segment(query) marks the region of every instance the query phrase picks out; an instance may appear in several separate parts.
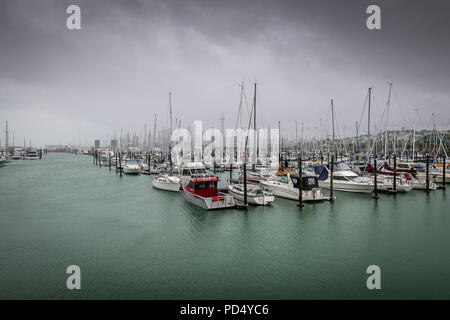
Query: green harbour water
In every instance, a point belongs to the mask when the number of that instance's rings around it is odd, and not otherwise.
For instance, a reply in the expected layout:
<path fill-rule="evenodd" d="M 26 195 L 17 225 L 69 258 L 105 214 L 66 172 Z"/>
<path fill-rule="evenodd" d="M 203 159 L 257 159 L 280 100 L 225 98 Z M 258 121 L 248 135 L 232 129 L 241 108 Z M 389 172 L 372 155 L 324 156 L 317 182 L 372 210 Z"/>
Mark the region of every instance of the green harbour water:
<path fill-rule="evenodd" d="M 414 190 L 406 194 L 383 195 L 376 201 L 370 195 L 336 192 L 337 201 L 310 204 L 299 210 L 294 201 L 279 198 L 269 207 L 250 207 L 247 211 L 232 209 L 217 211 L 205 211 L 185 201 L 182 193 L 167 192 L 153 189 L 150 176 L 120 176 L 113 170 L 93 165 L 92 157 L 72 154 L 50 154 L 37 161 L 10 161 L 0 169 L 0 299 L 391 299 L 450 299 L 450 192 L 439 190 L 430 193 Z M 368 265 L 378 265 L 381 269 L 381 290 L 368 290 L 366 285 Z M 81 267 L 81 290 L 68 290 L 66 269 L 70 264 Z"/>

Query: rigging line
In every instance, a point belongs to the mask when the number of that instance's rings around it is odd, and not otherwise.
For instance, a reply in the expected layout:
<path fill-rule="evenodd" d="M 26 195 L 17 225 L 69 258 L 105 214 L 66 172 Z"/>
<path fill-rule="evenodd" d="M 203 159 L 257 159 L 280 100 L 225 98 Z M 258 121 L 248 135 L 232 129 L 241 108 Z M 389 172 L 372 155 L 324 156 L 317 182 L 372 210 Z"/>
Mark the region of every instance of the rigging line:
<path fill-rule="evenodd" d="M 379 117 L 380 115 L 380 119 L 382 119 L 382 116 L 381 116 L 377 100 L 376 100 L 374 92 L 374 90 L 372 87 L 372 94 L 375 106 L 376 112 L 377 110 Z"/>
<path fill-rule="evenodd" d="M 243 88 L 244 101 L 247 112 L 247 116 L 248 114 L 251 118 L 250 112 L 248 108 L 248 105 L 246 96 L 245 92 L 245 88 Z"/>
<path fill-rule="evenodd" d="M 261 106 L 261 100 L 259 95 L 259 91 L 257 88 L 256 92 L 256 96 L 258 101 L 258 105 L 257 122 L 263 125 L 260 125 L 261 128 L 264 128 L 266 124 L 263 120 L 262 112 L 263 108 Z"/>
<path fill-rule="evenodd" d="M 325 121 L 326 119 L 324 126 L 325 129 L 326 127 L 326 138 L 328 138 L 328 134 L 329 130 L 328 125 L 328 121 L 331 117 L 331 102 L 330 102 L 327 115 L 326 114 Z"/>
<path fill-rule="evenodd" d="M 246 161 L 248 159 L 247 154 L 247 147 L 248 141 L 249 131 L 251 127 L 252 122 L 253 108 L 252 109 L 249 116 L 249 122 L 248 129 L 246 131 L 246 135 L 245 146 L 244 151 L 246 155 L 245 156 Z"/>
<path fill-rule="evenodd" d="M 425 122 L 424 123 L 422 116 L 421 118 L 419 111 L 418 113 L 418 109 L 414 110 L 416 111 L 416 115 L 417 115 L 421 123 L 422 127 L 424 126 Z"/>
<path fill-rule="evenodd" d="M 406 126 L 407 124 L 406 120 L 404 116 L 404 114 L 400 103 L 398 97 L 395 87 L 396 86 L 391 86 L 393 87 L 394 95 L 395 98 L 399 108 L 401 119 L 402 117 L 402 124 Z"/>
<path fill-rule="evenodd" d="M 382 113 L 380 121 L 382 125 L 383 123 L 384 116 L 387 110 L 388 106 L 387 102 L 386 105 L 383 111 L 383 115 Z M 387 114 L 386 117 L 385 129 L 387 129 Z"/>
<path fill-rule="evenodd" d="M 427 124 L 426 129 L 429 129 L 427 128 L 432 127 L 432 125 L 433 119 L 431 115 L 430 118 L 430 119 L 428 123 Z"/>
<path fill-rule="evenodd" d="M 363 116 L 364 116 L 364 113 L 367 105 L 369 92 L 368 93 L 367 91 L 366 96 L 362 112 L 360 119 L 360 121 L 358 123 L 358 132 L 360 132 L 361 125 Z"/>
<path fill-rule="evenodd" d="M 235 129 L 239 128 L 238 127 L 238 125 L 241 119 L 242 111 L 243 93 L 244 87 L 242 82 L 239 86 L 241 87 L 240 94 L 240 101 L 239 106 L 238 113 L 236 121 Z"/>
<path fill-rule="evenodd" d="M 341 127 L 340 127 L 338 119 L 336 109 L 335 112 L 335 121 L 337 129 L 338 135 L 338 139 L 345 139 L 343 130 L 345 126 L 345 123 L 342 129 Z"/>

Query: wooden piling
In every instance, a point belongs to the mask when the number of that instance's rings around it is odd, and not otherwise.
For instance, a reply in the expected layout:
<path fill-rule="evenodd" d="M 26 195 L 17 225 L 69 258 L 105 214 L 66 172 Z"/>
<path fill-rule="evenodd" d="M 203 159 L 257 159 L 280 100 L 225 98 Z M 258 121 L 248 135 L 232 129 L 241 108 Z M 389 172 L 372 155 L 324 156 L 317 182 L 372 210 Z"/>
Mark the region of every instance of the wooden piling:
<path fill-rule="evenodd" d="M 303 207 L 304 206 L 302 196 L 302 160 L 300 155 L 298 162 L 298 172 L 299 176 L 298 187 L 299 191 L 298 204 L 299 207 Z"/>
<path fill-rule="evenodd" d="M 397 167 L 396 154 L 394 154 L 393 157 L 393 161 L 394 167 L 393 174 L 394 178 L 393 183 L 393 191 L 396 192 L 397 190 L 396 178 L 397 174 Z"/>
<path fill-rule="evenodd" d="M 122 170 L 123 170 L 122 166 L 121 157 L 121 153 L 119 153 L 119 173 L 121 178 L 122 176 Z"/>
<path fill-rule="evenodd" d="M 429 177 L 429 154 L 427 154 L 426 157 L 426 188 L 425 192 L 428 193 L 430 192 L 429 185 L 430 182 Z"/>
<path fill-rule="evenodd" d="M 445 155 L 442 156 L 443 160 L 443 182 L 442 189 L 446 189 L 446 179 L 445 181 L 446 175 L 445 177 L 446 173 L 446 159 Z"/>
<path fill-rule="evenodd" d="M 243 165 L 243 173 L 244 183 L 243 181 L 244 187 L 244 205 L 246 206 L 248 205 L 247 198 L 247 187 L 246 170 L 246 153 L 244 150 Z"/>
<path fill-rule="evenodd" d="M 333 182 L 334 164 L 334 157 L 332 154 L 331 159 L 331 163 L 329 163 L 330 167 L 330 200 L 333 200 L 334 198 Z"/>
<path fill-rule="evenodd" d="M 377 160 L 375 156 L 374 158 L 374 194 L 373 198 L 375 199 L 379 199 L 377 185 Z"/>

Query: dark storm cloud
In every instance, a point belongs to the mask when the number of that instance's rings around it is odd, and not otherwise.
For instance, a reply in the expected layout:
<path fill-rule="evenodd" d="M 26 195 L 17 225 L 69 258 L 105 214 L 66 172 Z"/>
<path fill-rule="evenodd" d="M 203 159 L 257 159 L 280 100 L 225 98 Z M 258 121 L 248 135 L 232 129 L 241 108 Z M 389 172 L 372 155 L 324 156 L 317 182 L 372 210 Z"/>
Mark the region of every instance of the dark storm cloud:
<path fill-rule="evenodd" d="M 161 125 L 167 125 L 167 91 L 174 91 L 174 113 L 186 127 L 195 119 L 204 120 L 205 126 L 218 125 L 220 114 L 225 113 L 227 127 L 234 127 L 239 99 L 239 82 L 245 80 L 250 101 L 252 81 L 258 80 L 261 109 L 259 114 L 261 126 L 276 126 L 278 119 L 292 135 L 294 121 L 303 122 L 309 136 L 318 133 L 319 119 L 327 116 L 330 98 L 334 98 L 341 127 L 353 128 L 360 117 L 367 87 L 373 85 L 380 114 L 387 98 L 387 81 L 394 81 L 395 92 L 390 126 L 411 125 L 414 109 L 418 109 L 425 127 L 433 111 L 441 127 L 447 125 L 450 115 L 450 62 L 450 23 L 447 17 L 450 7 L 449 1 L 367 1 L 363 0 L 329 1 L 211 1 L 203 0 L 167 1 L 2 1 L 0 5 L 0 120 L 8 119 L 19 135 L 35 137 L 36 143 L 72 142 L 79 135 L 90 138 L 110 135 L 114 127 L 138 131 L 145 123 L 151 127 L 154 113 L 158 113 Z M 382 30 L 370 31 L 365 27 L 366 9 L 369 4 L 379 4 L 382 11 Z M 82 30 L 67 31 L 65 8 L 70 4 L 79 4 L 82 11 Z M 43 131 L 33 127 L 34 122 L 47 123 Z"/>

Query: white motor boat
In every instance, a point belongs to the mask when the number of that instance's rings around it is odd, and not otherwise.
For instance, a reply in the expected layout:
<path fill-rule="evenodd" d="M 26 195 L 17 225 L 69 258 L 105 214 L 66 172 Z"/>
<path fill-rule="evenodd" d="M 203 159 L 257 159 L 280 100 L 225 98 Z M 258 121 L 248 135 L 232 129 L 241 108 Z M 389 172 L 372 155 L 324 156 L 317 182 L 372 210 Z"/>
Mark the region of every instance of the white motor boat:
<path fill-rule="evenodd" d="M 393 181 L 394 177 L 392 176 L 380 175 L 378 176 L 377 177 L 377 189 L 381 191 L 383 191 L 392 192 L 394 188 L 393 183 Z M 396 192 L 408 192 L 412 190 L 413 188 L 413 184 L 409 181 L 407 180 L 403 177 L 396 177 Z"/>
<path fill-rule="evenodd" d="M 361 177 L 354 173 L 346 163 L 342 162 L 334 163 L 333 178 L 333 189 L 337 191 L 353 192 L 358 193 L 371 193 L 374 189 L 374 184 L 372 179 L 367 177 Z M 330 171 L 328 166 L 318 165 L 314 165 L 313 168 L 315 172 L 319 179 L 319 186 L 326 189 L 330 189 L 331 181 L 330 176 Z"/>
<path fill-rule="evenodd" d="M 301 182 L 300 181 L 298 173 L 289 173 L 284 176 L 280 177 L 277 179 L 272 179 L 260 182 L 260 186 L 261 185 L 268 189 L 272 191 L 275 196 L 289 199 L 294 200 L 299 200 L 299 183 L 303 183 L 302 184 L 302 200 L 305 202 L 310 202 L 327 200 L 331 200 L 330 196 L 324 195 L 318 183 L 318 178 L 314 175 L 306 173 L 306 175 L 302 176 Z"/>
<path fill-rule="evenodd" d="M 166 174 L 162 174 L 164 175 L 159 175 L 154 178 L 152 182 L 153 187 L 159 189 L 168 191 L 172 191 L 176 192 L 180 191 L 180 178 L 176 176 L 170 176 Z"/>
<path fill-rule="evenodd" d="M 15 149 L 13 154 L 12 157 L 13 160 L 20 160 L 22 157 L 22 150 L 20 149 Z"/>
<path fill-rule="evenodd" d="M 6 162 L 6 158 L 2 156 L 0 156 L 0 167 L 4 165 Z"/>
<path fill-rule="evenodd" d="M 263 205 L 267 205 L 274 201 L 275 197 L 271 191 L 263 187 L 257 185 L 247 184 L 247 204 Z M 244 202 L 244 184 L 229 184 L 228 187 L 229 194 L 231 194 L 234 199 Z"/>
<path fill-rule="evenodd" d="M 204 176 L 211 176 L 211 175 L 207 173 L 205 166 L 200 162 L 188 162 L 190 163 L 183 164 L 181 167 L 181 178 L 180 182 L 182 186 L 187 185 L 190 181 L 192 176 L 197 176 L 195 177 Z"/>
<path fill-rule="evenodd" d="M 139 174 L 140 168 L 140 166 L 137 160 L 125 160 L 125 162 L 123 166 L 123 172 L 126 174 Z"/>
<path fill-rule="evenodd" d="M 26 157 L 27 160 L 38 160 L 39 158 L 38 152 L 36 151 L 28 151 Z"/>

